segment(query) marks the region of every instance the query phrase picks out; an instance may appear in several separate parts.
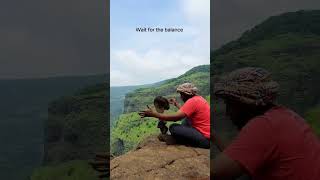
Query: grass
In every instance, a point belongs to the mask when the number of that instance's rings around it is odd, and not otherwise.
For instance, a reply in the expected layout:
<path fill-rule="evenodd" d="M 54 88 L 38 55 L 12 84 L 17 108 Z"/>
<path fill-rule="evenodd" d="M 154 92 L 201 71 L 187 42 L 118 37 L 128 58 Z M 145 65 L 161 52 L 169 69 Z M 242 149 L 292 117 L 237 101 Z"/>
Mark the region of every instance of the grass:
<path fill-rule="evenodd" d="M 90 167 L 86 161 L 77 160 L 75 161 L 71 161 L 57 165 L 53 166 L 47 166 L 39 168 L 35 170 L 31 177 L 31 180 L 99 180 L 97 172 L 96 172 Z"/>

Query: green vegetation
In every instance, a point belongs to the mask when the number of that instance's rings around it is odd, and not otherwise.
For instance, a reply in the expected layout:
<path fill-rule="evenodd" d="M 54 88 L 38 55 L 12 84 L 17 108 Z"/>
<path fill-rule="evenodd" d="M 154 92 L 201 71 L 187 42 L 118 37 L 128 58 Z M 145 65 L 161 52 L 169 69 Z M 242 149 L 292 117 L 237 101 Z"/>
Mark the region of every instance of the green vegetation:
<path fill-rule="evenodd" d="M 315 107 L 317 108 L 314 108 L 308 111 L 306 115 L 306 119 L 307 121 L 313 128 L 316 134 L 320 137 L 320 107 Z"/>
<path fill-rule="evenodd" d="M 209 86 L 209 73 L 210 65 L 203 65 L 194 68 L 182 75 L 177 78 L 167 80 L 161 83 L 157 83 L 157 84 L 151 87 L 143 88 L 138 89 L 132 92 L 127 94 L 125 100 L 125 105 L 124 110 L 125 114 L 122 114 L 116 121 L 111 133 L 111 153 L 116 156 L 125 153 L 134 148 L 144 139 L 149 136 L 153 134 L 159 134 L 159 130 L 157 127 L 158 119 L 151 118 L 147 118 L 141 119 L 137 112 L 146 108 L 146 105 L 150 105 L 153 104 L 153 100 L 155 97 L 160 95 L 168 98 L 177 96 L 178 101 L 179 97 L 176 91 L 176 87 L 181 84 L 187 82 L 191 82 L 195 84 L 200 90 L 200 95 L 204 96 L 210 103 Z M 177 109 L 171 106 L 169 113 L 176 111 Z M 168 127 L 171 123 L 167 123 Z"/>
<path fill-rule="evenodd" d="M 211 59 L 211 63 L 213 67 L 211 73 L 212 78 L 211 81 L 212 85 L 222 75 L 236 69 L 244 67 L 261 67 L 267 69 L 273 74 L 273 78 L 280 84 L 280 91 L 278 103 L 282 104 L 291 108 L 305 117 L 307 111 L 311 108 L 317 106 L 320 101 L 320 83 L 316 83 L 320 81 L 320 55 L 319 51 L 320 45 L 320 11 L 300 11 L 298 12 L 286 13 L 282 15 L 269 18 L 264 22 L 243 34 L 244 35 L 237 40 L 229 43 L 212 53 Z M 216 99 L 214 101 L 217 108 L 217 116 L 215 123 L 215 128 L 221 131 L 230 133 L 229 125 L 224 121 L 224 109 L 218 106 L 222 106 L 222 102 Z"/>
<path fill-rule="evenodd" d="M 115 126 L 112 130 L 111 135 L 111 154 L 117 156 L 123 154 L 136 147 L 138 144 L 140 142 L 151 135 L 157 134 L 161 131 L 157 128 L 158 120 L 154 118 L 145 118 L 141 119 L 137 112 L 133 112 L 135 113 L 130 113 L 121 115 L 119 119 L 116 122 Z M 167 126 L 168 128 L 171 123 L 173 122 L 169 122 L 168 121 Z"/>
<path fill-rule="evenodd" d="M 140 87 L 141 86 L 125 86 L 123 87 L 110 87 L 110 105 L 111 103 L 110 110 L 110 127 L 112 127 L 113 126 L 115 121 L 123 111 L 123 106 L 125 95 L 126 94 Z"/>
<path fill-rule="evenodd" d="M 138 89 L 133 92 L 127 94 L 125 98 L 124 105 L 124 113 L 136 112 L 140 110 L 145 108 L 147 104 L 152 104 L 153 100 L 156 96 L 160 96 L 173 97 L 177 96 L 176 87 L 181 84 L 187 82 L 192 82 L 198 87 L 200 91 L 200 95 L 204 96 L 204 97 L 210 94 L 209 91 L 210 91 L 209 87 L 210 76 L 209 72 L 210 72 L 210 65 L 203 65 L 194 68 L 182 75 L 176 78 L 167 80 L 161 84 L 157 86 L 146 88 L 142 88 Z"/>
<path fill-rule="evenodd" d="M 111 103 L 110 110 L 110 128 L 112 128 L 115 122 L 123 112 L 124 110 L 124 106 L 123 106 L 126 94 L 140 88 L 147 88 L 160 86 L 162 84 L 166 82 L 166 79 L 165 81 L 161 81 L 153 84 L 140 85 L 136 86 L 128 86 L 110 87 L 110 105 Z"/>
<path fill-rule="evenodd" d="M 89 167 L 88 163 L 85 161 L 81 161 L 75 160 L 77 161 L 72 161 L 64 163 L 58 165 L 50 166 L 43 167 L 36 169 L 31 177 L 31 180 L 98 180 L 98 174 L 93 169 Z"/>
<path fill-rule="evenodd" d="M 88 164 L 88 160 L 92 160 L 96 152 L 108 152 L 108 136 L 109 130 L 108 126 L 106 106 L 107 98 L 107 84 L 103 83 L 87 87 L 69 96 L 62 97 L 50 103 L 48 110 L 48 118 L 45 124 L 45 154 L 43 163 L 44 167 L 37 168 L 33 173 L 31 179 L 34 180 L 42 179 L 53 180 L 57 179 L 62 180 L 74 180 L 97 179 L 97 174 Z"/>
<path fill-rule="evenodd" d="M 210 95 L 209 95 L 205 97 L 206 101 L 210 104 L 211 100 L 210 99 Z"/>
<path fill-rule="evenodd" d="M 61 98 L 51 103 L 49 107 L 49 116 L 46 124 L 45 139 L 46 137 L 45 146 L 45 163 L 48 164 L 57 163 L 77 159 L 90 159 L 95 152 L 103 152 L 107 150 L 108 134 L 108 124 L 105 106 L 107 101 L 106 84 L 99 84 L 101 85 L 92 86 L 76 93 L 75 95 Z"/>
<path fill-rule="evenodd" d="M 34 169 L 42 164 L 44 136 L 44 123 L 48 117 L 48 104 L 61 96 L 66 96 L 71 95 L 76 91 L 84 87 L 93 85 L 99 83 L 104 83 L 106 79 L 106 75 L 97 75 L 93 76 L 58 77 L 34 79 L 0 80 L 0 137 L 0 141 L 3 142 L 0 151 L 0 163 L 1 161 L 0 176 L 0 180 L 26 180 L 30 175 Z"/>
<path fill-rule="evenodd" d="M 217 54 L 223 54 L 245 47 L 251 46 L 263 40 L 273 39 L 276 36 L 283 34 L 292 33 L 298 35 L 307 35 L 305 34 L 314 35 L 320 35 L 320 26 L 318 22 L 320 21 L 320 10 L 314 10 L 310 11 L 300 10 L 302 11 L 284 13 L 278 16 L 274 16 L 270 17 L 260 24 L 249 30 L 244 33 L 238 40 L 230 42 L 225 45 L 221 48 L 212 53 Z"/>
<path fill-rule="evenodd" d="M 320 54 L 316 52 L 320 47 L 320 36 L 310 35 L 300 35 L 289 33 L 275 36 L 271 39 L 259 41 L 254 44 L 234 50 L 225 54 L 217 54 L 212 59 L 213 64 L 216 68 L 214 75 L 220 72 L 227 72 L 241 67 L 252 66 L 262 67 L 272 72 L 274 79 L 280 83 L 281 87 L 281 94 L 279 98 L 279 102 L 288 105 L 296 110 L 296 111 L 304 113 L 310 106 L 314 106 L 317 101 L 315 100 L 319 98 L 320 87 L 313 83 L 320 81 L 320 60 L 319 62 Z"/>

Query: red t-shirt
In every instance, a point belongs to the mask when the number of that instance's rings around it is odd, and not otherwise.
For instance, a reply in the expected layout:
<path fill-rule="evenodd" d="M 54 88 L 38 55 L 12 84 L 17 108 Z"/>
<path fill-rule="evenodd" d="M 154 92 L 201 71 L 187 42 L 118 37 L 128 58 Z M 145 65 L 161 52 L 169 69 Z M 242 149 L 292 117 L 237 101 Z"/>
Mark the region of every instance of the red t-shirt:
<path fill-rule="evenodd" d="M 203 97 L 199 96 L 195 96 L 189 99 L 188 99 L 180 109 L 180 111 L 181 111 L 186 114 L 187 118 L 191 121 L 191 125 L 207 138 L 209 139 L 210 137 L 210 107 L 206 100 Z"/>
<path fill-rule="evenodd" d="M 302 118 L 295 113 L 283 107 L 278 106 L 273 108 L 264 114 L 251 120 L 240 132 L 238 136 L 224 152 L 227 156 L 236 161 L 244 167 L 254 179 L 263 180 L 320 180 L 320 142 L 310 127 L 306 124 Z"/>

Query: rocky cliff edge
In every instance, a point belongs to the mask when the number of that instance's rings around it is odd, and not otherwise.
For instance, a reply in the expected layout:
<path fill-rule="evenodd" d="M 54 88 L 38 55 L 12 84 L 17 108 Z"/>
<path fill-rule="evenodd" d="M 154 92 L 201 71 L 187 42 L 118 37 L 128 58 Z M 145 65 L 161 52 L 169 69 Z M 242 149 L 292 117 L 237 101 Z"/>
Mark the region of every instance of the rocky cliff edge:
<path fill-rule="evenodd" d="M 156 136 L 151 136 L 141 143 L 140 143 L 136 149 L 116 158 L 112 159 L 110 163 L 111 179 L 137 179 L 141 180 L 143 179 L 147 180 L 154 179 L 161 180 L 174 179 L 178 180 L 183 179 L 198 179 L 200 180 L 209 179 L 210 173 L 210 151 L 206 149 L 197 148 L 180 145 L 167 145 L 163 142 L 159 141 Z"/>

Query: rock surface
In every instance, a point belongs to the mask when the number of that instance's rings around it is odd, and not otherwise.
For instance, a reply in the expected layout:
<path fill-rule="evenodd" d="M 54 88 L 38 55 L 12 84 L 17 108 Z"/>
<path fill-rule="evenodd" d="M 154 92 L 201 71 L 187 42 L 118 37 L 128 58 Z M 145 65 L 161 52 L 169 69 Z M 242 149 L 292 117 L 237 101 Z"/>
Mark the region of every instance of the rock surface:
<path fill-rule="evenodd" d="M 124 155 L 112 159 L 110 165 L 111 174 L 111 179 L 140 179 L 138 180 L 147 179 L 145 180 L 154 179 L 160 180 L 175 179 L 209 179 L 210 173 L 210 151 L 207 149 L 196 148 L 179 145 L 167 145 L 163 142 L 159 141 L 155 135 L 144 140 L 135 150 L 131 151 Z"/>

